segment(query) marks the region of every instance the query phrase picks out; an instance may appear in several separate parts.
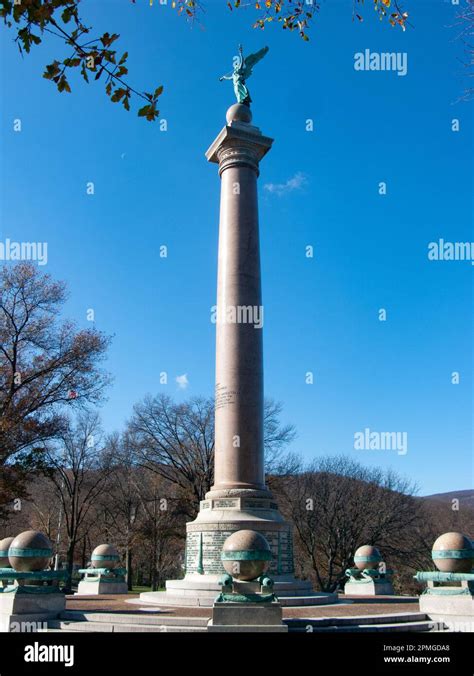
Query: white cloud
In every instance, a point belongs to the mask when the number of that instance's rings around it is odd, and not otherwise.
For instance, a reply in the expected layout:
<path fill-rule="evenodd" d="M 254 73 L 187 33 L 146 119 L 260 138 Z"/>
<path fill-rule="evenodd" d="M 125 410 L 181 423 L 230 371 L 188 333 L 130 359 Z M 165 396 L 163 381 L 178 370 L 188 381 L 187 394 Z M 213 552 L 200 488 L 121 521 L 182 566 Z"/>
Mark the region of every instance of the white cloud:
<path fill-rule="evenodd" d="M 279 196 L 301 189 L 307 182 L 307 177 L 301 172 L 297 172 L 292 178 L 288 179 L 285 183 L 277 184 L 272 183 L 268 183 L 264 185 L 264 189 L 270 193 L 276 194 Z"/>
<path fill-rule="evenodd" d="M 178 375 L 175 379 L 180 389 L 185 389 L 188 387 L 189 383 L 187 376 L 187 374 L 182 374 L 184 375 Z"/>

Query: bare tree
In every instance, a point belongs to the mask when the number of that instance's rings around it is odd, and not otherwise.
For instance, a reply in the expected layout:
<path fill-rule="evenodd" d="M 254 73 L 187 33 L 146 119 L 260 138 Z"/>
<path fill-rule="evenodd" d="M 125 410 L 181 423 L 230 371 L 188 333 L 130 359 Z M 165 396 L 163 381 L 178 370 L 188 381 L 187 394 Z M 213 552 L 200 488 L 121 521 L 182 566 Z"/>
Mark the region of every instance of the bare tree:
<path fill-rule="evenodd" d="M 143 471 L 135 466 L 128 435 L 122 435 L 114 434 L 107 442 L 110 459 L 113 463 L 109 478 L 100 497 L 100 504 L 98 508 L 102 513 L 102 520 L 106 530 L 106 539 L 110 538 L 124 553 L 127 576 L 128 589 L 132 590 L 133 566 L 133 555 L 135 546 L 140 538 L 140 516 L 141 504 L 140 485 L 143 478 Z"/>
<path fill-rule="evenodd" d="M 271 484 L 271 478 L 274 474 L 279 476 L 293 474 L 297 469 L 299 464 L 297 456 L 288 452 L 287 448 L 296 437 L 296 430 L 293 424 L 281 425 L 281 418 L 283 407 L 282 403 L 274 400 L 270 398 L 266 398 L 264 404 L 264 439 L 265 461 L 265 472 L 267 476 L 267 481 Z"/>
<path fill-rule="evenodd" d="M 159 475 L 142 470 L 141 480 L 139 486 L 141 505 L 141 531 L 143 538 L 143 546 L 149 554 L 149 573 L 150 581 L 153 591 L 163 586 L 168 574 L 179 574 L 179 562 L 185 531 L 185 525 L 181 510 L 174 510 L 173 486 Z"/>
<path fill-rule="evenodd" d="M 213 429 L 213 405 L 210 399 L 196 398 L 182 404 L 175 404 L 170 397 L 162 395 L 153 398 L 149 396 L 136 406 L 129 427 L 130 436 L 133 441 L 137 464 L 158 474 L 184 492 L 191 493 L 193 501 L 198 504 L 212 485 L 214 444 Z"/>
<path fill-rule="evenodd" d="M 110 455 L 103 441 L 99 418 L 96 413 L 85 412 L 78 416 L 75 426 L 70 421 L 62 433 L 60 443 L 45 449 L 49 468 L 49 476 L 61 506 L 65 531 L 67 538 L 67 569 L 71 580 L 76 547 L 86 535 L 88 523 L 88 519 L 111 471 Z"/>
<path fill-rule="evenodd" d="M 466 77 L 470 79 L 474 77 L 474 19 L 474 0 L 461 0 L 462 4 L 456 16 L 456 22 L 454 25 L 458 30 L 457 39 L 463 44 L 465 57 L 461 62 L 465 69 Z M 465 86 L 463 94 L 459 98 L 460 101 L 469 101 L 473 98 L 474 92 L 474 86 Z"/>
<path fill-rule="evenodd" d="M 407 555 L 406 538 L 402 537 L 420 523 L 421 513 L 417 502 L 412 496 L 415 488 L 411 483 L 391 472 L 366 468 L 346 456 L 319 459 L 306 467 L 302 466 L 299 473 L 279 483 L 277 492 L 283 512 L 294 524 L 296 538 L 297 562 L 300 574 L 312 576 L 320 589 L 332 591 L 344 580 L 344 572 L 350 566 L 356 549 L 363 544 L 380 545 L 384 556 L 390 561 L 393 556 Z"/>
<path fill-rule="evenodd" d="M 194 514 L 199 504 L 213 484 L 214 456 L 214 399 L 195 398 L 183 404 L 175 404 L 170 397 L 163 395 L 153 397 L 148 396 L 134 408 L 134 413 L 128 428 L 135 449 L 136 463 L 158 474 L 168 481 L 176 485 L 185 495 L 191 493 L 193 502 L 190 506 L 190 515 Z M 285 447 L 295 438 L 295 431 L 292 425 L 281 426 L 279 419 L 282 408 L 281 404 L 269 399 L 265 401 L 264 418 L 264 438 L 266 458 L 266 470 L 277 474 L 283 467 L 287 468 L 284 455 Z"/>
<path fill-rule="evenodd" d="M 77 407 L 89 402 L 98 402 L 108 378 L 98 367 L 110 340 L 94 329 L 77 331 L 71 322 L 58 323 L 59 311 L 66 298 L 64 283 L 52 281 L 49 275 L 42 274 L 31 264 L 22 264 L 2 268 L 0 275 L 0 465 L 2 471 L 0 504 L 8 502 L 19 493 L 26 472 L 33 467 L 41 466 L 41 456 L 47 440 L 57 437 L 65 425 L 64 412 L 68 408 Z"/>

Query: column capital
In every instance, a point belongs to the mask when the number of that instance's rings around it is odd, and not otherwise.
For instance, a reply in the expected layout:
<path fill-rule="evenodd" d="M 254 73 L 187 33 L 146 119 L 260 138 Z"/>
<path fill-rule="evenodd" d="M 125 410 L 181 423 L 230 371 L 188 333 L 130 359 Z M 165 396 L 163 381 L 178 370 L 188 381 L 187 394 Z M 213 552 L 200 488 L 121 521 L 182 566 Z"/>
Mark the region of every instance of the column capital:
<path fill-rule="evenodd" d="M 247 166 L 251 168 L 258 174 L 260 161 L 272 146 L 273 140 L 269 137 L 263 136 L 258 128 L 244 122 L 233 121 L 222 129 L 205 154 L 208 161 L 219 165 L 220 176 L 224 170 L 233 166 Z"/>

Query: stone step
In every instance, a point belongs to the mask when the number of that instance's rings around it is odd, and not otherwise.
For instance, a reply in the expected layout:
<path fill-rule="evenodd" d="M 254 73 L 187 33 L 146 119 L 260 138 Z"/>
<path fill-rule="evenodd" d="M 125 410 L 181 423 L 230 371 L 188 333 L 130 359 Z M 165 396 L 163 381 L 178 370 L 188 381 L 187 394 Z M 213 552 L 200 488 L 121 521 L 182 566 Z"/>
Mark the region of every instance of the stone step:
<path fill-rule="evenodd" d="M 425 621 L 429 620 L 428 616 L 424 613 L 416 612 L 405 612 L 407 613 L 374 614 L 363 616 L 339 616 L 312 618 L 289 618 L 285 620 L 288 626 L 296 628 L 305 627 L 309 625 L 316 627 L 363 625 L 416 622 Z"/>
<path fill-rule="evenodd" d="M 195 593 L 182 594 L 163 592 L 150 592 L 140 594 L 140 600 L 144 605 L 148 604 L 157 606 L 172 607 L 174 606 L 211 608 L 217 595 L 215 592 L 208 595 L 203 595 L 201 591 L 197 597 Z M 324 605 L 332 605 L 337 601 L 337 597 L 326 594 L 315 594 L 292 596 L 278 596 L 281 605 L 285 607 L 294 607 Z"/>
<path fill-rule="evenodd" d="M 187 594 L 194 594 L 197 592 L 212 595 L 216 595 L 220 593 L 222 587 L 214 582 L 204 581 L 195 581 L 185 584 L 182 579 L 177 581 L 167 581 L 166 586 L 166 592 L 174 595 Z M 284 582 L 274 581 L 274 590 L 277 595 L 287 594 L 294 596 L 302 594 L 307 595 L 313 593 L 312 585 L 307 581 L 301 581 L 297 580 L 292 582 Z M 141 596 L 148 594 L 158 593 L 160 592 L 142 592 Z"/>
<path fill-rule="evenodd" d="M 154 615 L 123 613 L 64 611 L 59 618 L 48 622 L 48 631 L 66 631 L 119 633 L 124 632 L 206 632 L 210 617 L 175 617 L 167 615 Z M 433 630 L 433 622 L 423 613 L 415 612 L 374 615 L 310 618 L 289 618 L 284 621 L 290 633 L 312 633 L 335 632 L 339 633 L 372 632 L 428 632 Z"/>
<path fill-rule="evenodd" d="M 421 621 L 419 622 L 412 622 L 365 624 L 322 626 L 313 627 L 311 632 L 303 628 L 289 628 L 290 633 L 322 633 L 326 632 L 339 633 L 358 633 L 381 632 L 430 632 L 434 623 L 430 621 Z"/>
<path fill-rule="evenodd" d="M 110 624 L 149 625 L 153 625 L 162 626 L 166 625 L 187 626 L 206 626 L 211 614 L 205 617 L 177 617 L 162 613 L 153 613 L 149 612 L 141 614 L 123 613 L 91 612 L 72 611 L 61 612 L 60 620 L 65 621 L 80 621 Z"/>
<path fill-rule="evenodd" d="M 113 623 L 99 623 L 80 621 L 65 621 L 58 619 L 48 621 L 48 629 L 67 631 L 74 631 L 107 632 L 113 632 Z"/>
<path fill-rule="evenodd" d="M 212 608 L 212 606 L 217 593 L 211 597 L 201 597 L 170 594 L 166 592 L 153 592 L 153 597 L 149 596 L 145 593 L 141 594 L 140 601 L 143 605 L 160 606 L 178 606 L 201 607 Z"/>
<path fill-rule="evenodd" d="M 278 599 L 282 606 L 287 607 L 316 606 L 327 605 L 333 606 L 337 601 L 337 595 L 332 595 L 328 593 L 319 593 L 316 592 L 308 595 L 286 596 L 279 596 Z"/>
<path fill-rule="evenodd" d="M 207 619 L 205 625 L 197 626 L 168 624 L 164 625 L 157 625 L 95 622 L 91 621 L 75 621 L 49 620 L 48 625 L 48 631 L 55 632 L 65 631 L 69 632 L 116 633 L 126 632 L 161 633 L 186 633 L 207 632 Z M 366 623 L 346 625 L 312 626 L 311 631 L 304 627 L 297 627 L 289 625 L 289 633 L 359 633 L 382 632 L 428 632 L 432 630 L 433 623 L 429 621 L 411 621 L 413 622 Z M 252 631 L 249 627 L 245 631 Z"/>
<path fill-rule="evenodd" d="M 111 633 L 131 632 L 156 633 L 170 633 L 207 632 L 207 620 L 205 626 L 173 625 L 137 624 L 111 623 L 88 621 L 76 621 L 50 620 L 48 623 L 48 631 L 87 632 L 98 633 L 96 632 Z"/>

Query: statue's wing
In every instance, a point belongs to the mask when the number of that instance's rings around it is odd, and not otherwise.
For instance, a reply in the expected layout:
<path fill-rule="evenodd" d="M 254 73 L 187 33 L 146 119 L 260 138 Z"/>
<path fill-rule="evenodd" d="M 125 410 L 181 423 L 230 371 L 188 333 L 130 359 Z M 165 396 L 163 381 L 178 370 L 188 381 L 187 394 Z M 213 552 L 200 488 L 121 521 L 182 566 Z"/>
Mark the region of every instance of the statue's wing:
<path fill-rule="evenodd" d="M 251 75 L 253 66 L 263 58 L 269 50 L 268 46 L 266 46 L 254 54 L 251 54 L 244 59 L 245 69 L 245 76 L 248 77 Z"/>

